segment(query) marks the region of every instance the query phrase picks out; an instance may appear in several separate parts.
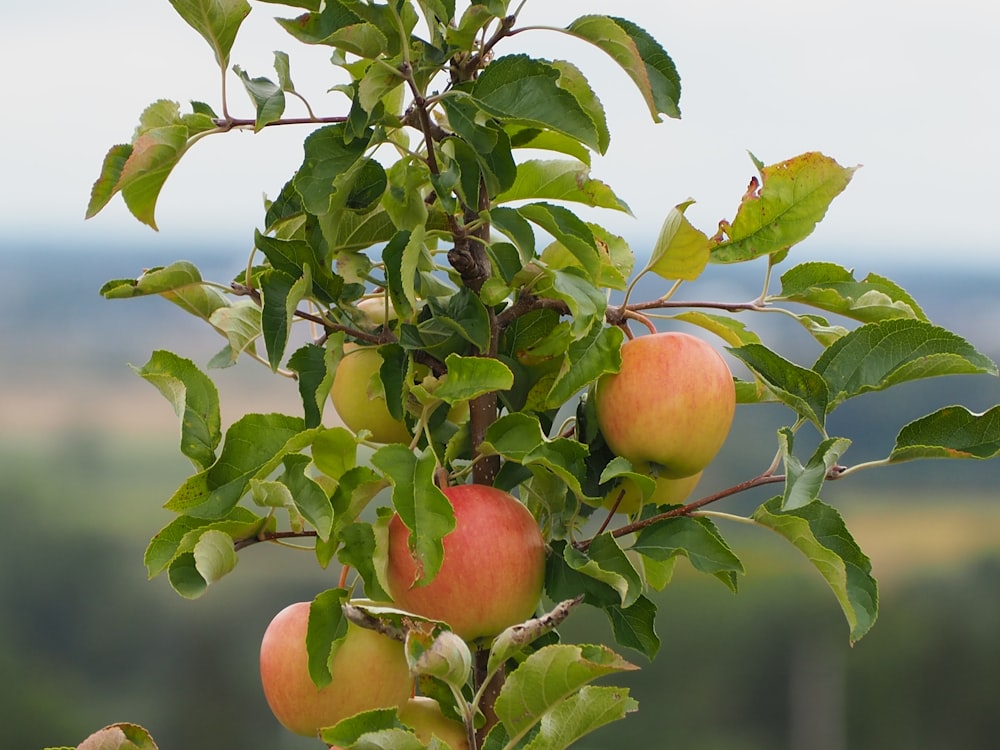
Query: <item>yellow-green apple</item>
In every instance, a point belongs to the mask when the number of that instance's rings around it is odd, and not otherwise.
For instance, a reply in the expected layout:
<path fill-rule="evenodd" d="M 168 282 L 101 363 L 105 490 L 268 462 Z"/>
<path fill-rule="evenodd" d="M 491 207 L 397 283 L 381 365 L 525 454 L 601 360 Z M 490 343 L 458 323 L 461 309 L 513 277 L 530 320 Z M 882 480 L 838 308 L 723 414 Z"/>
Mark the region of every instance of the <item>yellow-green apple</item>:
<path fill-rule="evenodd" d="M 376 347 L 349 343 L 344 346 L 344 355 L 336 367 L 330 394 L 335 409 L 346 426 L 354 432 L 369 430 L 371 440 L 379 443 L 410 442 L 411 436 L 404 422 L 393 418 L 389 412 L 383 395 L 372 380 L 377 377 L 383 361 Z"/>
<path fill-rule="evenodd" d="M 704 469 L 720 450 L 728 434 L 735 411 L 735 388 L 731 372 L 721 355 L 705 341 L 685 333 L 666 332 L 639 336 L 624 343 L 621 349 L 622 362 L 619 372 L 602 376 L 598 381 L 594 393 L 597 421 L 606 442 L 613 452 L 628 459 L 635 465 L 645 462 L 659 464 L 660 476 L 672 478 L 688 477 Z"/>
<path fill-rule="evenodd" d="M 469 750 L 468 735 L 465 725 L 444 715 L 437 701 L 428 697 L 418 696 L 412 698 L 399 708 L 398 713 L 400 721 L 412 728 L 421 742 L 428 745 L 433 735 L 444 741 L 454 750 Z"/>
<path fill-rule="evenodd" d="M 359 300 L 356 304 L 357 309 L 361 312 L 369 323 L 374 326 L 380 326 L 397 319 L 394 308 L 390 300 L 381 295 L 369 297 Z"/>
<path fill-rule="evenodd" d="M 655 477 L 655 487 L 652 494 L 644 500 L 641 491 L 634 481 L 626 477 L 605 495 L 602 507 L 612 509 L 617 501 L 616 512 L 632 515 L 646 504 L 665 505 L 678 505 L 688 498 L 701 478 L 702 471 L 688 477 L 674 478 L 661 476 Z M 621 494 L 621 501 L 617 500 Z"/>
<path fill-rule="evenodd" d="M 313 682 L 309 674 L 306 641 L 310 602 L 297 602 L 286 607 L 275 616 L 264 633 L 260 651 L 260 674 L 266 700 L 278 721 L 293 733 L 315 737 L 320 728 L 333 725 L 346 718 L 362 711 L 403 705 L 411 695 L 412 683 L 402 644 L 380 633 L 349 623 L 345 638 L 336 651 L 330 664 L 332 682 L 320 689 Z"/>
<path fill-rule="evenodd" d="M 523 621 L 534 615 L 544 584 L 545 544 L 534 517 L 517 499 L 500 490 L 486 485 L 466 484 L 442 489 L 454 509 L 455 528 L 443 538 L 444 557 L 438 573 L 428 584 L 416 585 L 420 570 L 409 549 L 410 531 L 396 513 L 390 521 L 386 577 L 389 593 L 399 608 L 448 623 L 454 632 L 468 641 L 493 637 L 509 626 Z"/>

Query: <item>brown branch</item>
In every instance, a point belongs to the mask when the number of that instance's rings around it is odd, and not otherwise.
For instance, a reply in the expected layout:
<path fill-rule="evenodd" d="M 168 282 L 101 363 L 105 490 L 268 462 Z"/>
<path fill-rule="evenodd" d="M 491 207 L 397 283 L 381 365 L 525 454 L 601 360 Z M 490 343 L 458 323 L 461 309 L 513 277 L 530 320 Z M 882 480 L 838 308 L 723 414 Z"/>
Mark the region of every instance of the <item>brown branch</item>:
<path fill-rule="evenodd" d="M 234 549 L 238 551 L 258 543 L 275 541 L 284 539 L 301 538 L 315 538 L 319 536 L 316 531 L 305 530 L 301 531 L 269 532 L 260 534 L 254 537 L 250 537 L 242 539 L 234 540 Z"/>
<path fill-rule="evenodd" d="M 345 116 L 316 117 L 310 116 L 308 117 L 280 118 L 266 123 L 262 127 L 268 127 L 282 125 L 323 124 L 343 123 L 349 119 Z M 223 133 L 236 128 L 256 127 L 256 119 L 234 118 L 216 118 L 212 121 Z"/>

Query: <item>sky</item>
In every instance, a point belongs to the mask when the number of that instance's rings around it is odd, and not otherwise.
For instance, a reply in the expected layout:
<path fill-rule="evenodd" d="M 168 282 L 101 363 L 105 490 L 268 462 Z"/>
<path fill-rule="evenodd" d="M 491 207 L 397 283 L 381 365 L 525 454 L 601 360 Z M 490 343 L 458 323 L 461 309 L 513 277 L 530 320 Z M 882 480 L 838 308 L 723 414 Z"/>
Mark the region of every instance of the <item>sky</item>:
<path fill-rule="evenodd" d="M 497 51 L 573 60 L 584 71 L 608 112 L 612 141 L 608 154 L 594 160 L 592 176 L 608 183 L 632 207 L 634 218 L 605 212 L 595 219 L 624 236 L 639 253 L 653 240 L 667 211 L 679 202 L 695 199 L 686 216 L 711 235 L 720 219 L 731 218 L 754 170 L 749 153 L 770 164 L 807 151 L 821 151 L 846 166 L 863 165 L 801 252 L 860 259 L 859 270 L 871 270 L 876 261 L 945 265 L 957 263 L 997 269 L 998 241 L 991 227 L 999 197 L 1000 160 L 997 34 L 1000 29 L 1000 4 L 971 0 L 844 0 L 822 3 L 793 0 L 701 0 L 697 3 L 581 0 L 572 3 L 527 0 L 522 23 L 564 26 L 581 14 L 602 13 L 624 17 L 647 29 L 670 53 L 682 76 L 681 119 L 654 124 L 633 84 L 595 48 L 564 35 L 538 31 L 518 35 Z M 221 246 L 248 245 L 262 218 L 262 196 L 274 196 L 301 161 L 301 143 L 308 131 L 297 126 L 215 136 L 196 145 L 166 183 L 157 209 L 158 234 L 130 217 L 119 197 L 93 220 L 83 221 L 90 190 L 108 146 L 128 140 L 143 108 L 156 99 L 203 100 L 220 109 L 219 76 L 210 49 L 164 0 L 51 0 L 43 6 L 22 3 L 5 12 L 0 31 L 0 59 L 8 81 L 0 127 L 0 253 L 26 241 L 161 247 L 202 240 Z M 273 75 L 273 49 L 290 53 L 292 78 L 320 114 L 343 114 L 342 97 L 325 93 L 335 74 L 325 48 L 304 48 L 273 23 L 273 16 L 295 16 L 298 9 L 252 1 L 253 9 L 233 49 L 232 60 L 253 75 Z M 239 83 L 230 75 L 230 107 L 238 117 L 254 112 Z M 301 114 L 291 101 L 286 114 Z"/>

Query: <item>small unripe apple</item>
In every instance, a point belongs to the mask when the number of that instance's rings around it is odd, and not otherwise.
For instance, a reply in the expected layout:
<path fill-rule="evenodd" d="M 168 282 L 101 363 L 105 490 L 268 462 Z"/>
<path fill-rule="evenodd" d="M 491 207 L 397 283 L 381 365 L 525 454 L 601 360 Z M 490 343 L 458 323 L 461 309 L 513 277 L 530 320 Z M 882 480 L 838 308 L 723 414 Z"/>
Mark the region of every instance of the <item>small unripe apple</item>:
<path fill-rule="evenodd" d="M 468 735 L 465 725 L 444 715 L 438 702 L 428 697 L 418 696 L 412 698 L 399 709 L 398 714 L 400 721 L 413 729 L 418 738 L 425 744 L 429 743 L 433 735 L 448 743 L 453 750 L 468 750 Z"/>
<path fill-rule="evenodd" d="M 390 300 L 381 295 L 378 296 L 368 297 L 359 300 L 356 304 L 357 309 L 362 312 L 368 322 L 374 326 L 380 326 L 397 319 L 395 310 Z"/>
<path fill-rule="evenodd" d="M 412 683 L 402 643 L 374 631 L 349 623 L 346 635 L 330 663 L 332 682 L 321 689 L 316 687 L 309 674 L 306 641 L 310 602 L 299 602 L 290 605 L 277 614 L 266 629 L 260 648 L 260 674 L 266 700 L 278 721 L 293 733 L 315 737 L 320 728 L 330 726 L 361 711 L 404 705 L 411 693 Z"/>
<path fill-rule="evenodd" d="M 701 478 L 702 471 L 689 477 L 673 478 L 660 476 L 655 478 L 655 488 L 649 497 L 643 500 L 641 491 L 634 481 L 625 477 L 605 495 L 602 507 L 610 510 L 618 502 L 616 512 L 632 515 L 648 504 L 661 505 L 678 505 L 688 498 Z M 617 498 L 622 494 L 620 502 Z"/>
<path fill-rule="evenodd" d="M 373 387 L 373 377 L 377 378 L 383 361 L 376 347 L 347 343 L 344 347 L 344 355 L 336 367 L 330 393 L 332 402 L 340 418 L 348 428 L 355 432 L 365 429 L 371 433 L 370 439 L 376 443 L 410 442 L 411 436 L 404 422 L 393 418 L 390 414 L 383 394 Z"/>
<path fill-rule="evenodd" d="M 454 509 L 455 528 L 443 538 L 444 558 L 438 574 L 427 585 L 415 585 L 419 571 L 408 547 L 410 532 L 396 513 L 390 521 L 387 572 L 388 591 L 399 608 L 448 623 L 454 632 L 467 641 L 493 637 L 509 626 L 533 617 L 541 595 L 544 581 L 545 555 L 544 539 L 532 514 L 511 495 L 490 486 L 467 484 L 442 489 Z"/>
<path fill-rule="evenodd" d="M 669 332 L 639 336 L 624 343 L 621 349 L 622 362 L 620 372 L 601 376 L 593 393 L 598 424 L 609 449 L 637 465 L 642 462 L 658 463 L 660 476 L 675 478 L 687 477 L 702 471 L 720 450 L 729 432 L 735 411 L 735 388 L 731 372 L 720 354 L 705 341 L 685 333 Z"/>

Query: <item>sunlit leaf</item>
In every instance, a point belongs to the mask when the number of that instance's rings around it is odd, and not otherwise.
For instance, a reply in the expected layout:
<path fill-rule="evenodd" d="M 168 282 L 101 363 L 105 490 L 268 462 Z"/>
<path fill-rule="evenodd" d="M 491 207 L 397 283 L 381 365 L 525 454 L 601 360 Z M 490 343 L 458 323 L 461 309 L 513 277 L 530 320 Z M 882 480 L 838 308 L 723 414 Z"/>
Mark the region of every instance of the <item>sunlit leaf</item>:
<path fill-rule="evenodd" d="M 184 125 L 170 125 L 146 131 L 133 142 L 131 153 L 122 168 L 117 187 L 131 213 L 140 221 L 155 229 L 157 228 L 154 216 L 157 198 L 166 180 L 182 156 L 187 146 L 188 130 Z"/>
<path fill-rule="evenodd" d="M 104 208 L 118 190 L 121 173 L 133 150 L 132 144 L 120 144 L 111 147 L 104 158 L 99 176 L 92 187 L 90 200 L 86 211 L 85 218 L 90 219 Z"/>
<path fill-rule="evenodd" d="M 598 15 L 589 15 L 577 19 L 567 27 L 569 32 L 592 43 L 604 51 L 621 66 L 639 89 L 654 120 L 659 122 L 661 113 L 675 118 L 680 116 L 678 105 L 680 94 L 680 79 L 673 62 L 657 41 L 641 28 L 626 19 Z"/>
<path fill-rule="evenodd" d="M 830 204 L 847 186 L 856 168 L 843 168 L 832 159 L 816 152 L 810 152 L 770 166 L 765 166 L 755 160 L 760 174 L 759 185 L 756 177 L 731 223 L 724 226 L 725 238 L 711 250 L 711 261 L 717 263 L 738 262 L 785 251 L 810 235 L 819 221 L 824 217 Z"/>
<path fill-rule="evenodd" d="M 877 616 L 878 602 L 877 584 L 871 573 L 871 562 L 857 545 L 847 529 L 842 517 L 836 510 L 817 500 L 795 510 L 781 511 L 782 498 L 778 496 L 764 503 L 753 513 L 753 519 L 784 537 L 805 555 L 821 574 L 833 591 L 850 626 L 850 639 L 852 643 L 863 637 L 873 625 Z"/>
<path fill-rule="evenodd" d="M 689 222 L 683 213 L 694 201 L 688 201 L 677 206 L 668 213 L 652 252 L 648 267 L 651 271 L 668 280 L 693 280 L 700 276 L 709 261 L 710 242 L 708 237 Z"/>
<path fill-rule="evenodd" d="M 218 392 L 213 382 L 192 362 L 166 351 L 160 350 L 154 352 L 144 366 L 134 371 L 157 388 L 170 402 L 181 423 L 180 451 L 200 469 L 206 469 L 216 461 L 215 451 L 221 439 L 221 418 Z"/>
<path fill-rule="evenodd" d="M 782 287 L 780 293 L 769 300 L 796 302 L 812 306 L 864 322 L 871 322 L 891 318 L 914 318 L 926 321 L 927 317 L 913 298 L 895 283 L 881 276 L 870 274 L 860 281 L 855 280 L 853 272 L 835 264 L 823 262 L 811 262 L 798 265 L 784 273 L 781 278 Z"/>
<path fill-rule="evenodd" d="M 588 167 L 580 162 L 564 160 L 527 160 L 518 165 L 517 179 L 510 188 L 495 199 L 498 204 L 521 200 L 559 200 L 581 203 L 588 206 L 608 208 L 630 213 L 630 209 L 605 183 L 591 178 Z"/>
<path fill-rule="evenodd" d="M 482 357 L 461 357 L 453 353 L 446 358 L 445 363 L 449 373 L 441 386 L 434 391 L 435 396 L 449 403 L 466 401 L 488 392 L 509 390 L 513 384 L 514 377 L 509 368 L 497 359 Z"/>
<path fill-rule="evenodd" d="M 310 604 L 306 640 L 309 674 L 316 687 L 321 689 L 331 683 L 332 679 L 330 664 L 337 649 L 342 642 L 347 631 L 347 621 L 343 614 L 342 606 L 350 597 L 345 589 L 338 588 L 324 591 L 314 597 Z"/>

